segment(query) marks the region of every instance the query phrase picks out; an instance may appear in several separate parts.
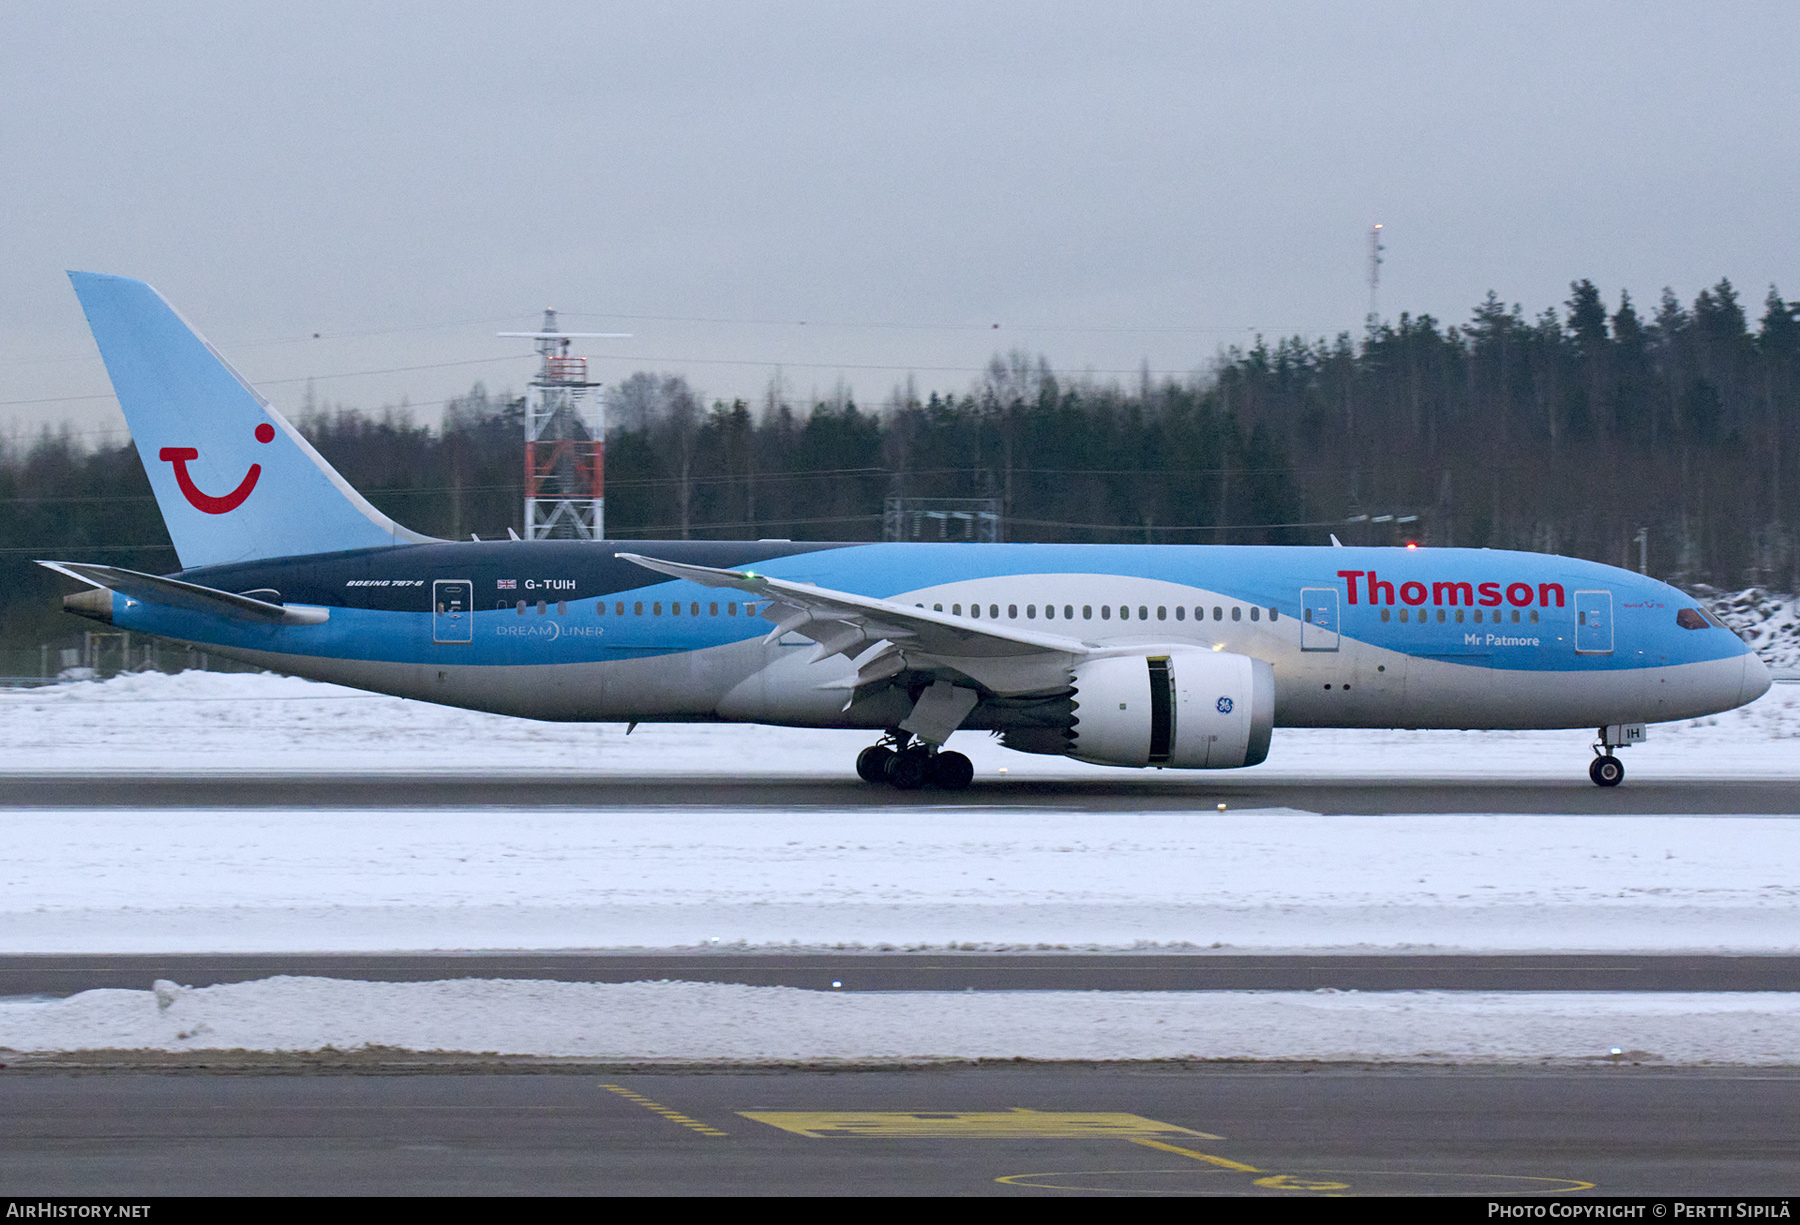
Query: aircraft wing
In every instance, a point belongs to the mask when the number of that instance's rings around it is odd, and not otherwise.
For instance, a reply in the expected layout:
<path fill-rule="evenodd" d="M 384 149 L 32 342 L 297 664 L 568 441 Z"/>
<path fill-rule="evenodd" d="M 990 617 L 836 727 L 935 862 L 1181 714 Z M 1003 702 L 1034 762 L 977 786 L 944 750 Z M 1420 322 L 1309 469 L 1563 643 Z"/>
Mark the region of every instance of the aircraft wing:
<path fill-rule="evenodd" d="M 1052 692 L 1067 688 L 1069 667 L 1093 650 L 1077 638 L 1015 627 L 994 621 L 977 621 L 919 607 L 741 571 L 672 562 L 630 553 L 615 553 L 617 557 L 666 575 L 709 587 L 734 589 L 768 603 L 758 614 L 776 624 L 764 641 L 771 642 L 788 633 L 799 633 L 817 643 L 813 663 L 841 654 L 859 665 L 854 677 L 828 683 L 827 687 L 860 688 L 909 670 L 958 672 L 1001 695 Z"/>
<path fill-rule="evenodd" d="M 158 604 L 246 621 L 288 625 L 319 624 L 329 619 L 329 613 L 324 609 L 291 607 L 162 576 L 151 575 L 122 568 L 94 564 L 39 561 L 40 565 L 98 588 L 104 588 L 148 604 Z"/>

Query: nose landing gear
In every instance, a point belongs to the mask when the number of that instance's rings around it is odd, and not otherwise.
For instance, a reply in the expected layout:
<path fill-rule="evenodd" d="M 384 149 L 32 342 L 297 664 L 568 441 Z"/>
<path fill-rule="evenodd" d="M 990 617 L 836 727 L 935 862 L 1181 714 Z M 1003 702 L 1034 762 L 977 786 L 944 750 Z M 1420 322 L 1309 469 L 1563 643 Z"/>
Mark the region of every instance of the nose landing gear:
<path fill-rule="evenodd" d="M 1624 774 L 1622 763 L 1616 757 L 1606 753 L 1595 758 L 1590 765 L 1589 774 L 1592 781 L 1597 785 L 1604 787 L 1616 786 L 1622 781 Z"/>
<path fill-rule="evenodd" d="M 923 742 L 914 742 L 909 734 L 891 732 L 875 745 L 866 748 L 857 756 L 856 767 L 859 777 L 870 783 L 885 783 L 901 790 L 917 790 L 930 783 L 944 790 L 963 790 L 971 784 L 974 766 L 965 755 Z"/>
<path fill-rule="evenodd" d="M 1596 756 L 1589 768 L 1590 779 L 1598 786 L 1607 787 L 1617 786 L 1624 778 L 1623 765 L 1612 752 L 1616 748 L 1644 742 L 1647 735 L 1646 724 L 1615 724 L 1600 727 L 1597 731 L 1597 739 L 1593 746 Z"/>

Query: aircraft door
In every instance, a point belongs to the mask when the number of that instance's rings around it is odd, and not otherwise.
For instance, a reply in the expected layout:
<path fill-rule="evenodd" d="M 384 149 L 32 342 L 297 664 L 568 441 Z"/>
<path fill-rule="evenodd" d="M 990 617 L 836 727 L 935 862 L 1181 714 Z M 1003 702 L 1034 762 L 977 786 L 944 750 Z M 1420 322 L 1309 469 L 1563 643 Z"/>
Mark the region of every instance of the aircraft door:
<path fill-rule="evenodd" d="M 1335 588 L 1306 588 L 1301 590 L 1302 604 L 1301 649 L 1308 651 L 1339 651 L 1339 591 Z"/>
<path fill-rule="evenodd" d="M 470 580 L 438 580 L 433 582 L 433 639 L 435 643 L 454 644 L 473 643 L 473 586 Z"/>
<path fill-rule="evenodd" d="M 1576 614 L 1575 647 L 1577 654 L 1611 654 L 1614 649 L 1612 595 L 1610 591 L 1574 591 L 1573 596 Z"/>

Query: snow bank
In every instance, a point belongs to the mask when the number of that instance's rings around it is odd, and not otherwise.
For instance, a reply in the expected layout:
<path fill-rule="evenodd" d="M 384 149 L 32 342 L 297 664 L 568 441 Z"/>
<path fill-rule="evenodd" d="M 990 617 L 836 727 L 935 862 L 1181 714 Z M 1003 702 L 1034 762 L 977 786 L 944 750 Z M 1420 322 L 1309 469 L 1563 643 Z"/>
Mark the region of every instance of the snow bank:
<path fill-rule="evenodd" d="M 460 710 L 266 674 L 147 673 L 0 693 L 0 773 L 154 773 L 459 772 L 600 777 L 627 775 L 852 778 L 855 753 L 873 738 L 866 732 L 775 728 L 750 725 L 646 724 L 627 737 L 623 725 L 545 723 Z M 1247 770 L 1181 775 L 1203 791 L 1209 778 L 1233 781 L 1293 777 L 1583 778 L 1592 732 L 1476 732 L 1277 729 L 1267 763 Z M 1758 702 L 1724 715 L 1652 727 L 1649 743 L 1625 757 L 1629 778 L 1800 777 L 1800 686 L 1779 685 Z M 974 759 L 978 778 L 1132 778 L 1143 774 L 1006 750 L 984 733 L 959 733 L 952 745 Z"/>
<path fill-rule="evenodd" d="M 1165 993 L 1042 992 L 833 994 L 794 989 L 668 982 L 605 985 L 489 980 L 385 984 L 291 977 L 196 989 L 159 982 L 155 991 L 95 990 L 58 1001 L 0 1000 L 0 1047 L 15 1051 L 148 1050 L 344 1051 L 370 1046 L 403 1050 L 581 1057 L 614 1061 L 891 1061 L 982 1058 L 1055 1060 L 1264 1059 L 1482 1063 L 1605 1060 L 1615 1047 L 1630 1062 L 1768 1064 L 1800 1063 L 1800 994 L 1310 993 Z"/>

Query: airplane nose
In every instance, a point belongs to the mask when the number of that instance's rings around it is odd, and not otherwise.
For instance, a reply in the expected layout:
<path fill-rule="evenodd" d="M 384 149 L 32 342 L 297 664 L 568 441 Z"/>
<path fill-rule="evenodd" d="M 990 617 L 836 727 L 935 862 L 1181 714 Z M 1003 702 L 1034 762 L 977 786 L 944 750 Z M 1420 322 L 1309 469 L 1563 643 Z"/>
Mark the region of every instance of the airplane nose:
<path fill-rule="evenodd" d="M 1768 691 L 1772 684 L 1772 677 L 1769 670 L 1762 660 L 1752 651 L 1746 648 L 1744 655 L 1744 669 L 1739 701 L 1740 705 L 1756 700 Z"/>

